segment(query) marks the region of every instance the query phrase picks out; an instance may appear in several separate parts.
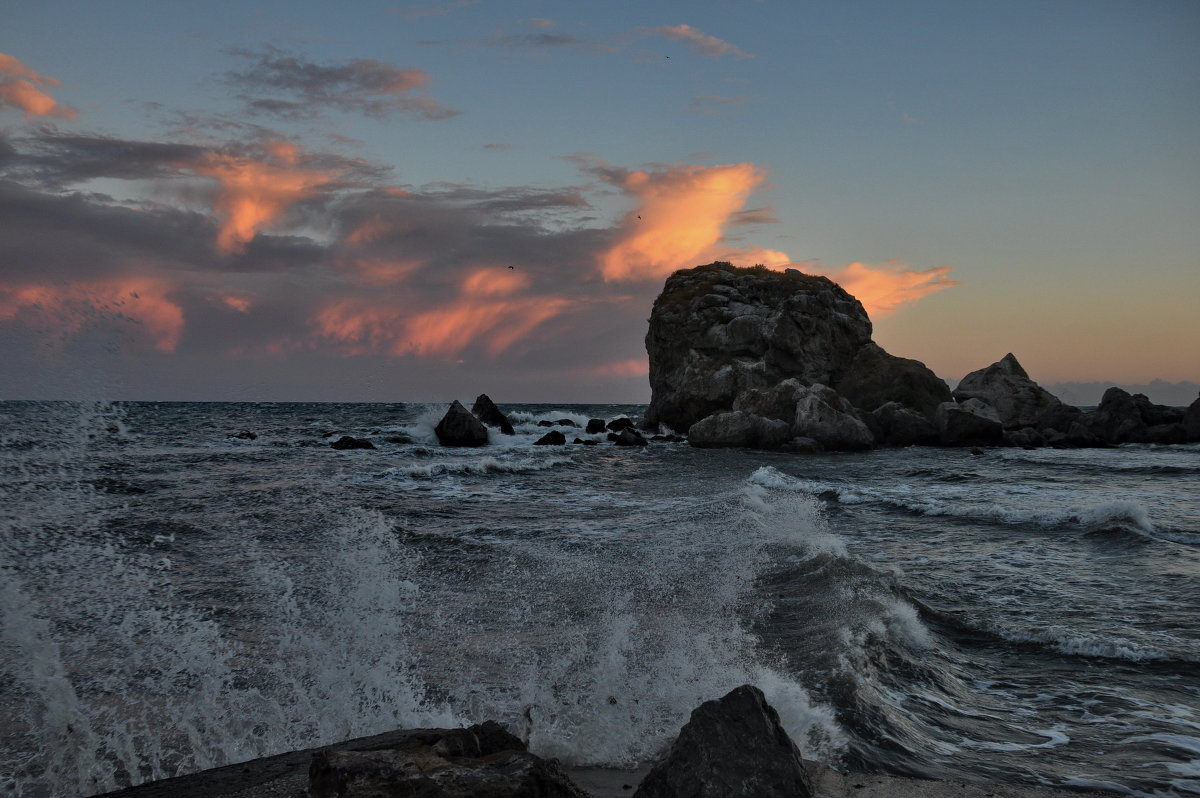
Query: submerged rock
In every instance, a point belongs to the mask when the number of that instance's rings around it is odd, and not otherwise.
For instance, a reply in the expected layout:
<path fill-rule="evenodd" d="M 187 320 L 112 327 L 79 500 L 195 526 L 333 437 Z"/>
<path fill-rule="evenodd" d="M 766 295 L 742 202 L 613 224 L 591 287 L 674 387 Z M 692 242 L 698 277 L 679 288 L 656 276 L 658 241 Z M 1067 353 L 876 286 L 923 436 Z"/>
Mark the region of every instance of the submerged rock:
<path fill-rule="evenodd" d="M 555 760 L 545 760 L 527 751 L 524 743 L 495 722 L 488 721 L 468 728 L 415 730 L 393 746 L 368 750 L 325 750 L 314 754 L 309 770 L 309 795 L 313 798 L 385 798 L 391 796 L 420 796 L 424 798 L 475 798 L 480 795 L 501 798 L 523 798 L 528 795 L 549 798 L 586 798 L 586 794 L 572 782 Z"/>
<path fill-rule="evenodd" d="M 466 447 L 482 446 L 488 444 L 488 435 L 487 428 L 456 399 L 440 422 L 435 426 L 435 433 L 440 443 L 445 446 Z"/>
<path fill-rule="evenodd" d="M 481 394 L 476 399 L 471 409 L 471 413 L 485 425 L 499 429 L 503 434 L 512 435 L 516 432 L 511 423 L 506 417 L 486 394 Z"/>
<path fill-rule="evenodd" d="M 797 748 L 781 725 L 778 715 L 757 687 L 743 685 L 720 699 L 706 702 L 697 707 L 664 757 L 645 775 L 633 798 L 812 798 L 813 786 Z"/>
<path fill-rule="evenodd" d="M 356 438 L 349 436 L 341 436 L 338 440 L 331 443 L 331 448 L 339 450 L 370 449 L 375 449 L 374 444 L 368 439 Z"/>

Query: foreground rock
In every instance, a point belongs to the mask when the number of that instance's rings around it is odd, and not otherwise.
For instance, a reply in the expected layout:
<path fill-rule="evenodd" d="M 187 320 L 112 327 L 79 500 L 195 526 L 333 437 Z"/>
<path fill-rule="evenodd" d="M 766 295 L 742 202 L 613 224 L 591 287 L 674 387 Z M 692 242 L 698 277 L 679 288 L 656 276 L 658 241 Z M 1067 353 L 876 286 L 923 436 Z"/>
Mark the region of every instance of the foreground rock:
<path fill-rule="evenodd" d="M 778 715 L 757 687 L 743 685 L 720 699 L 706 702 L 696 709 L 663 759 L 652 768 L 634 794 L 638 798 L 810 798 L 814 789 L 798 750 L 780 723 Z"/>
<path fill-rule="evenodd" d="M 402 743 L 386 748 L 366 751 L 330 750 L 315 754 L 309 770 L 309 795 L 313 798 L 381 798 L 385 796 L 420 796 L 424 798 L 472 798 L 485 795 L 497 798 L 523 798 L 528 795 L 549 798 L 586 798 L 586 793 L 575 786 L 555 761 L 542 759 L 528 752 L 524 743 L 496 723 L 490 721 L 463 729 L 414 731 Z"/>
<path fill-rule="evenodd" d="M 450 407 L 446 414 L 435 427 L 435 433 L 440 443 L 445 446 L 464 447 L 482 446 L 488 444 L 488 437 L 487 428 L 456 399 Z"/>
<path fill-rule="evenodd" d="M 514 435 L 515 431 L 509 420 L 486 394 L 482 394 L 477 397 L 470 412 L 485 425 L 499 429 L 503 434 Z"/>

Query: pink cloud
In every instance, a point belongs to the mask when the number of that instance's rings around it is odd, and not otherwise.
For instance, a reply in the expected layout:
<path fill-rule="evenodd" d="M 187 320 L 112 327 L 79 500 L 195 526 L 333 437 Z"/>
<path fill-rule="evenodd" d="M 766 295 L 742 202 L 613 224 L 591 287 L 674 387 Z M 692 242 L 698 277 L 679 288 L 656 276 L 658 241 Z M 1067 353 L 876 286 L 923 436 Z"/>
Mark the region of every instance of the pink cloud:
<path fill-rule="evenodd" d="M 687 24 L 682 24 L 674 26 L 643 27 L 638 29 L 639 33 L 650 35 L 661 35 L 671 40 L 685 43 L 695 52 L 703 57 L 715 58 L 730 55 L 740 58 L 753 58 L 752 54 L 747 53 L 735 46 L 716 37 L 707 34 Z"/>
<path fill-rule="evenodd" d="M 0 110 L 9 105 L 24 112 L 27 119 L 42 117 L 56 117 L 68 119 L 78 118 L 78 112 L 74 109 L 60 104 L 40 87 L 61 86 L 60 80 L 42 75 L 27 67 L 19 60 L 0 52 Z"/>

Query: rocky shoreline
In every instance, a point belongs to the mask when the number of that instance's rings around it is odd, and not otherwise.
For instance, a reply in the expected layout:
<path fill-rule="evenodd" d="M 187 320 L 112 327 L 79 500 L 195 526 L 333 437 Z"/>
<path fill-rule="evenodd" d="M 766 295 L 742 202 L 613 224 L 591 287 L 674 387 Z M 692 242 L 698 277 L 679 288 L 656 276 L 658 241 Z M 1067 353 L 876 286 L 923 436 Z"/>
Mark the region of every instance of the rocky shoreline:
<path fill-rule="evenodd" d="M 723 697 L 697 706 L 671 746 L 657 761 L 637 770 L 570 768 L 528 752 L 525 743 L 491 720 L 467 728 L 401 730 L 324 747 L 288 753 L 119 790 L 95 798 L 385 798 L 405 796 L 428 798 L 613 798 L 618 795 L 645 798 L 946 798 L 1066 798 L 1073 795 L 1116 795 L 1093 790 L 1064 790 L 1035 786 L 933 781 L 874 774 L 842 774 L 823 764 L 804 759 L 781 726 L 777 714 L 757 688 L 744 684 Z"/>

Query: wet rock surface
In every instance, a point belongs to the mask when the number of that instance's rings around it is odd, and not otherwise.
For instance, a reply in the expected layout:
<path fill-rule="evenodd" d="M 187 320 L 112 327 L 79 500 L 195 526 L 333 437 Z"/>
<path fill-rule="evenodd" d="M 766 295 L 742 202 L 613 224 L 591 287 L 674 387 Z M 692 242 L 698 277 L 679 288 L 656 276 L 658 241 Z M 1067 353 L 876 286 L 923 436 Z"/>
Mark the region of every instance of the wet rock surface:
<path fill-rule="evenodd" d="M 467 447 L 482 446 L 488 443 L 488 429 L 456 399 L 434 429 L 440 443 L 445 446 Z"/>

